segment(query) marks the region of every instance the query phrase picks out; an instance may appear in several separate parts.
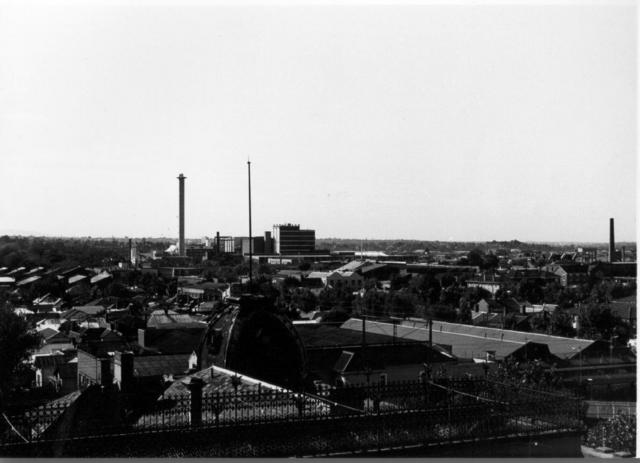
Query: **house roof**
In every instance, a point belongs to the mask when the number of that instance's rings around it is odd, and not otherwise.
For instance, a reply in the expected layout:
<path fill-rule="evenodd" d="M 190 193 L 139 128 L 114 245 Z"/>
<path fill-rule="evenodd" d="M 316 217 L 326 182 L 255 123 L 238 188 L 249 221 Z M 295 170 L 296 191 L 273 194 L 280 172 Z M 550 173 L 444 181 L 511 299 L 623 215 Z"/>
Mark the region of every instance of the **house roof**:
<path fill-rule="evenodd" d="M 35 408 L 29 413 L 34 415 L 39 417 L 36 427 L 32 427 L 32 437 L 36 437 L 33 434 L 41 435 L 63 415 L 69 406 L 75 402 L 82 395 L 82 391 L 78 390 L 48 402 L 45 404 Z"/>
<path fill-rule="evenodd" d="M 74 284 L 79 282 L 87 278 L 87 276 L 85 275 L 75 275 L 73 276 L 68 278 L 68 283 L 70 284 Z"/>
<path fill-rule="evenodd" d="M 363 274 L 377 270 L 382 268 L 386 268 L 387 266 L 386 264 L 380 263 L 367 263 L 367 265 L 365 265 L 360 268 L 360 272 Z"/>
<path fill-rule="evenodd" d="M 374 370 L 383 370 L 390 367 L 396 367 L 402 365 L 416 365 L 421 366 L 425 363 L 434 364 L 457 360 L 453 356 L 438 348 L 430 348 L 423 343 L 407 344 L 399 344 L 401 345 L 371 346 L 367 346 L 364 350 L 359 345 L 356 349 L 343 350 L 335 363 L 333 370 L 341 373 L 350 372 L 359 372 L 366 371 L 368 368 Z"/>
<path fill-rule="evenodd" d="M 51 335 L 44 339 L 47 344 L 63 344 L 70 343 L 71 339 L 65 334 L 60 332 L 56 332 L 56 333 Z"/>
<path fill-rule="evenodd" d="M 363 279 L 364 277 L 358 273 L 354 271 L 334 271 L 327 276 L 327 278 L 338 278 L 343 279 L 350 278 L 354 277 L 359 279 Z"/>
<path fill-rule="evenodd" d="M 57 334 L 58 332 L 59 331 L 49 327 L 46 327 L 38 332 L 43 339 L 45 340 Z"/>
<path fill-rule="evenodd" d="M 171 329 L 164 329 L 148 328 L 144 330 L 144 338 L 145 348 L 149 349 L 153 349 L 165 354 L 191 353 L 192 351 L 197 349 L 206 330 L 209 325 L 204 324 L 198 327 L 183 327 Z"/>
<path fill-rule="evenodd" d="M 179 314 L 173 311 L 169 311 L 166 313 L 162 310 L 154 310 L 151 314 L 147 323 L 147 327 L 154 328 L 172 328 L 180 326 L 181 327 L 205 327 L 208 325 L 199 317 L 195 317 L 188 314 Z"/>
<path fill-rule="evenodd" d="M 41 276 L 31 276 L 16 283 L 17 286 L 21 286 L 29 284 L 41 279 Z"/>
<path fill-rule="evenodd" d="M 98 315 L 106 311 L 106 308 L 102 305 L 87 305 L 85 306 L 74 306 L 73 305 L 72 310 L 77 310 L 90 315 Z"/>
<path fill-rule="evenodd" d="M 166 374 L 177 375 L 186 373 L 188 371 L 190 354 L 164 354 L 160 355 L 156 355 L 134 356 L 134 376 L 139 377 L 161 376 Z"/>
<path fill-rule="evenodd" d="M 187 376 L 183 380 L 174 382 L 164 393 L 165 396 L 175 397 L 178 396 L 189 396 L 190 394 L 186 384 L 190 378 L 198 378 L 204 381 L 203 394 L 220 393 L 228 393 L 235 392 L 232 378 L 237 375 L 239 382 L 237 393 L 257 391 L 262 388 L 266 388 L 276 390 L 286 390 L 282 388 L 250 377 L 245 375 L 239 375 L 235 372 L 218 367 L 213 366 L 208 368 Z"/>
<path fill-rule="evenodd" d="M 308 274 L 307 279 L 326 279 L 326 277 L 332 272 L 313 271 Z"/>
<path fill-rule="evenodd" d="M 112 278 L 112 275 L 107 272 L 103 272 L 99 274 L 92 277 L 91 276 L 90 282 L 91 284 L 95 284 L 99 282 L 103 281 L 107 279 Z"/>
<path fill-rule="evenodd" d="M 235 420 L 239 410 L 243 413 L 251 412 L 264 417 L 275 416 L 282 418 L 298 416 L 298 397 L 304 397 L 304 408 L 308 413 L 319 414 L 331 414 L 331 405 L 322 399 L 298 393 L 252 378 L 218 367 L 214 366 L 188 376 L 180 381 L 176 381 L 157 399 L 162 405 L 162 414 L 165 418 L 165 424 L 189 424 L 189 412 L 185 413 L 184 400 L 190 396 L 186 384 L 194 378 L 199 378 L 204 382 L 203 395 L 214 401 L 219 394 L 221 400 L 222 409 L 207 407 L 203 408 L 202 419 L 204 423 L 222 423 Z M 157 415 L 152 413 L 141 416 L 136 424 L 136 428 L 142 428 L 157 423 Z M 242 400 L 235 400 L 236 392 L 234 385 L 234 376 L 237 380 L 237 393 Z"/>
<path fill-rule="evenodd" d="M 353 272 L 367 265 L 373 263 L 360 260 L 353 260 L 348 263 L 334 270 L 336 272 Z"/>
<path fill-rule="evenodd" d="M 588 271 L 588 266 L 583 264 L 567 263 L 556 263 L 549 266 L 545 267 L 548 271 L 554 272 L 561 268 L 564 271 L 569 274 L 586 274 Z"/>

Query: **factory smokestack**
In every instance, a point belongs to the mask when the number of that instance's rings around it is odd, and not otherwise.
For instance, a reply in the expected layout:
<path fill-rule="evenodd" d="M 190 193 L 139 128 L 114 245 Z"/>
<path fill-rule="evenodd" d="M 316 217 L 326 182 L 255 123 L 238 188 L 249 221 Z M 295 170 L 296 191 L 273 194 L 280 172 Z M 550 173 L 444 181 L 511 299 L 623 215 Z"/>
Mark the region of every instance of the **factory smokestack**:
<path fill-rule="evenodd" d="M 181 173 L 178 178 L 179 182 L 179 241 L 178 246 L 179 256 L 186 256 L 185 238 L 184 229 L 184 180 L 187 178 Z"/>
<path fill-rule="evenodd" d="M 610 218 L 610 227 L 609 248 L 609 262 L 615 262 L 616 260 L 615 240 L 614 233 L 614 218 Z"/>

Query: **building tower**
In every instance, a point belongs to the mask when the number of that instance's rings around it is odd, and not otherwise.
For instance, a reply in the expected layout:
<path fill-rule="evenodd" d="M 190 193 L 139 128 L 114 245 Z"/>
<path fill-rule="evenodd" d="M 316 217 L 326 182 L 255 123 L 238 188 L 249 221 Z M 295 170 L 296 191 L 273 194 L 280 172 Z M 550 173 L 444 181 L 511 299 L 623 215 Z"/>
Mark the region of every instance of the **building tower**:
<path fill-rule="evenodd" d="M 615 240 L 614 233 L 614 218 L 610 218 L 610 227 L 609 248 L 609 262 L 615 262 L 616 260 Z"/>
<path fill-rule="evenodd" d="M 185 256 L 186 254 L 185 240 L 184 227 L 184 180 L 187 178 L 181 173 L 178 178 L 179 182 L 179 235 L 178 252 L 180 256 Z"/>

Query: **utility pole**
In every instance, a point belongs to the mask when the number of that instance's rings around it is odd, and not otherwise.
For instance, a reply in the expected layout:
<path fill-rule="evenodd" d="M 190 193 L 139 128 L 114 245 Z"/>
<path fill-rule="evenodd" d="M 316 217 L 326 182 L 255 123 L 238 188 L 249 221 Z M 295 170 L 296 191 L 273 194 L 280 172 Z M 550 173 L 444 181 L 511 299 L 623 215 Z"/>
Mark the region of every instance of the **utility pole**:
<path fill-rule="evenodd" d="M 252 247 L 253 249 L 252 242 L 252 224 L 251 201 L 251 168 L 250 170 L 251 165 L 250 161 L 247 161 L 248 171 L 248 194 L 249 202 L 248 200 L 249 208 L 249 285 L 251 291 L 252 285 Z"/>

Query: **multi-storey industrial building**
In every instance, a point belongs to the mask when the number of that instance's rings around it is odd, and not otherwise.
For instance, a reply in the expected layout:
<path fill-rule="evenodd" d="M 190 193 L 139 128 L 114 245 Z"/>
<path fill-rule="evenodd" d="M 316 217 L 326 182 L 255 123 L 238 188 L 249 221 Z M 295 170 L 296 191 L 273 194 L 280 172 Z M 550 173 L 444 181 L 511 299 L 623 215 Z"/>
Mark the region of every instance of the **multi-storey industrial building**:
<path fill-rule="evenodd" d="M 275 254 L 285 255 L 311 253 L 315 252 L 315 230 L 302 230 L 298 224 L 281 224 L 273 226 L 273 230 L 274 250 Z"/>

